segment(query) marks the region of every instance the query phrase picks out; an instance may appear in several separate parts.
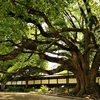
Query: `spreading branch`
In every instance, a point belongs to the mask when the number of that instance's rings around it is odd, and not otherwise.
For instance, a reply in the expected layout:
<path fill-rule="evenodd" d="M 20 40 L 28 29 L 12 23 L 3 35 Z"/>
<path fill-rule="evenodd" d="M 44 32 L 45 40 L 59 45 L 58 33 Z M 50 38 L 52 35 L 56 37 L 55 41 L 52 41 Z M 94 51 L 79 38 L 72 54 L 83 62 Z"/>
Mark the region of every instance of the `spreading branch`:
<path fill-rule="evenodd" d="M 24 4 L 18 1 L 14 0 L 13 0 L 13 4 L 16 3 L 17 3 L 25 7 L 26 8 L 28 13 L 31 14 L 41 16 L 44 20 L 50 29 L 55 33 L 58 32 L 56 30 L 49 21 L 48 17 L 42 12 L 35 9 L 31 7 L 26 4 Z M 15 6 L 15 5 L 14 4 L 14 6 Z"/>
<path fill-rule="evenodd" d="M 19 46 L 18 44 L 18 47 L 14 47 L 16 48 L 11 52 L 7 54 L 1 55 L 0 56 L 0 60 L 4 61 L 8 60 L 12 60 L 13 59 L 19 54 L 24 51 L 22 50 L 25 49 L 26 49 L 34 51 L 37 49 L 37 45 L 36 44 L 33 40 L 27 39 L 26 42 L 21 42 Z M 16 44 L 15 43 L 15 45 L 16 45 Z"/>
<path fill-rule="evenodd" d="M 0 55 L 0 60 L 4 61 L 9 60 L 10 60 L 14 59 L 17 55 L 21 53 L 22 49 L 23 48 L 16 48 L 18 49 L 14 49 L 11 53 L 3 55 Z"/>
<path fill-rule="evenodd" d="M 32 67 L 31 66 L 27 66 L 23 68 L 22 68 L 15 72 L 14 72 L 0 71 L 0 73 L 1 73 L 11 76 L 13 75 L 14 76 L 20 75 L 27 70 L 35 71 L 40 73 L 40 72 L 45 74 L 49 74 L 50 75 L 58 72 L 63 71 L 63 67 L 60 66 L 55 69 L 51 70 L 45 70 L 41 68 L 37 68 L 36 66 Z"/>

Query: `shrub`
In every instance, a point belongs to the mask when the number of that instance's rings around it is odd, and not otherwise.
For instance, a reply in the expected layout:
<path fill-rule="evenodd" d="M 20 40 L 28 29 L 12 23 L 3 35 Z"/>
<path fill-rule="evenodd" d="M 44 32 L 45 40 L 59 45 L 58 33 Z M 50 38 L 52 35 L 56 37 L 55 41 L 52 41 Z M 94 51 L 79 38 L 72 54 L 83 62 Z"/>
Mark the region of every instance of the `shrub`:
<path fill-rule="evenodd" d="M 45 85 L 41 85 L 40 90 L 39 88 L 37 92 L 41 94 L 45 94 L 48 90 L 48 87 Z"/>
<path fill-rule="evenodd" d="M 7 87 L 6 91 L 9 92 L 28 92 L 33 91 L 33 88 L 27 88 L 23 86 L 10 86 L 8 87 Z"/>
<path fill-rule="evenodd" d="M 11 86 L 7 87 L 6 91 L 9 92 L 21 92 L 22 90 L 22 88 L 15 86 Z"/>

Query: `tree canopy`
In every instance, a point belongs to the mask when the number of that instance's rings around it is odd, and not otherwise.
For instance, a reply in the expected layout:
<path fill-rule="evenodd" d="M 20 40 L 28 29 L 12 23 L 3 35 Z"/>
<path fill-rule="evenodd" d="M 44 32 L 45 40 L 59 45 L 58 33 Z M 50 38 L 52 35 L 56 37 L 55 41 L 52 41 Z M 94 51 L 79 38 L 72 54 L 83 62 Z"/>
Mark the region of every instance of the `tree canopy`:
<path fill-rule="evenodd" d="M 0 60 L 4 62 L 15 59 L 19 56 L 22 55 L 22 56 L 19 61 L 22 60 L 25 62 L 27 60 L 27 65 L 29 64 L 29 68 L 33 65 L 29 63 L 28 62 L 28 61 L 34 63 L 34 59 L 34 55 L 37 55 L 42 59 L 60 64 L 56 69 L 50 70 L 50 71 L 39 68 L 36 70 L 49 74 L 51 74 L 65 70 L 67 70 L 72 71 L 75 75 L 77 80 L 77 84 L 74 91 L 72 93 L 78 96 L 82 95 L 86 93 L 88 94 L 93 93 L 96 91 L 96 82 L 95 82 L 98 71 L 100 64 L 100 40 L 99 42 L 100 36 L 100 4 L 99 0 L 45 0 L 33 0 L 0 0 L 0 46 Z M 18 58 L 15 63 L 18 64 Z M 24 65 L 22 64 L 21 63 L 20 67 Z"/>

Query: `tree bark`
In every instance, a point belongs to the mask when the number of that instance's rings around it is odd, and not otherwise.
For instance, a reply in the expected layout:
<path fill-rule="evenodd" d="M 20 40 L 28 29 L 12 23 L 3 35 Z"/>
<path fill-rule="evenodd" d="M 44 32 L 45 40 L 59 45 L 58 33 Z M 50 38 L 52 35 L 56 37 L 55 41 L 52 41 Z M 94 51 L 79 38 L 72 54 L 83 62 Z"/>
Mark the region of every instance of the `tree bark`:
<path fill-rule="evenodd" d="M 1 82 L 1 90 L 4 91 L 5 90 L 6 82 Z"/>
<path fill-rule="evenodd" d="M 85 94 L 89 94 L 89 95 L 97 93 L 96 82 L 96 77 L 94 77 L 94 79 L 90 77 L 92 76 L 87 75 L 83 72 L 81 71 L 76 72 L 79 74 L 76 74 L 76 78 L 77 82 L 76 87 L 75 86 L 74 91 L 73 89 L 70 93 L 76 96 L 83 96 Z"/>

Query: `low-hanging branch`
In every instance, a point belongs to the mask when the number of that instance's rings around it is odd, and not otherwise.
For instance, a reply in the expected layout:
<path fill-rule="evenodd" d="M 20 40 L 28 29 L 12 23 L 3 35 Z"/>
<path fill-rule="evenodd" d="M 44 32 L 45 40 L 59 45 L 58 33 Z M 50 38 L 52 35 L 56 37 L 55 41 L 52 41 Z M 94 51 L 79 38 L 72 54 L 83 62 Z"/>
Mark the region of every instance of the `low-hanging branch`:
<path fill-rule="evenodd" d="M 3 55 L 0 55 L 0 60 L 4 61 L 9 60 L 10 60 L 14 59 L 17 55 L 21 53 L 22 49 L 23 48 L 15 48 L 11 53 Z"/>
<path fill-rule="evenodd" d="M 41 72 L 47 74 L 48 74 L 48 71 L 46 70 L 40 69 L 42 68 L 37 68 L 36 66 L 32 67 L 31 66 L 27 66 L 23 68 L 22 68 L 15 72 L 13 72 L 1 71 L 0 72 L 1 73 L 8 75 L 12 75 L 10 76 L 14 75 L 17 76 L 15 75 L 19 75 L 26 71 L 27 69 L 32 70 L 37 72 Z"/>
<path fill-rule="evenodd" d="M 31 70 L 38 72 L 40 72 L 46 74 L 52 75 L 53 74 L 64 70 L 63 67 L 59 66 L 56 68 L 52 70 L 47 70 L 40 68 L 35 67 L 37 66 L 27 66 L 23 68 L 22 68 L 15 72 L 14 72 L 0 71 L 0 73 L 2 73 L 10 76 L 15 75 L 13 76 L 19 75 L 26 71 L 26 70 L 30 70 L 33 71 Z"/>
<path fill-rule="evenodd" d="M 22 41 L 19 46 L 18 44 L 16 48 L 16 44 L 14 45 L 15 47 L 15 49 L 9 53 L 8 54 L 0 55 L 0 60 L 4 61 L 8 60 L 12 60 L 13 59 L 19 54 L 24 51 L 22 50 L 25 49 L 26 49 L 34 51 L 37 49 L 37 45 L 36 44 L 33 40 L 28 39 L 24 42 Z"/>

